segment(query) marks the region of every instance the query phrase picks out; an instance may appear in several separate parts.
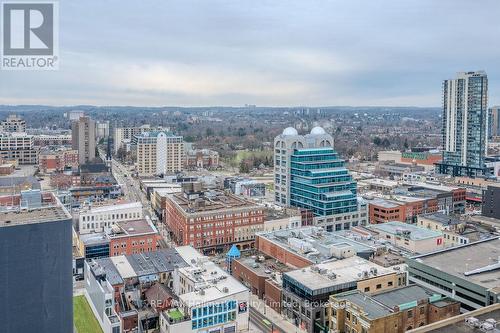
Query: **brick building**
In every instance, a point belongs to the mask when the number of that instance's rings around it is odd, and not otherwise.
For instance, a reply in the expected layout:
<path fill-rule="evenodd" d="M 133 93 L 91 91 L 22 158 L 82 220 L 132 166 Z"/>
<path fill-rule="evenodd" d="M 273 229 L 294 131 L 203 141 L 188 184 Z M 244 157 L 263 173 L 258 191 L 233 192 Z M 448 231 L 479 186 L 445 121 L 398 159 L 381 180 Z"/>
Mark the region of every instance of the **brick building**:
<path fill-rule="evenodd" d="M 262 230 L 264 222 L 264 208 L 242 198 L 218 191 L 203 191 L 200 183 L 188 183 L 183 185 L 183 192 L 168 195 L 165 204 L 164 222 L 168 229 L 173 240 L 180 245 L 190 245 L 206 253 L 213 252 L 221 252 L 227 249 L 232 244 L 236 244 L 239 249 L 246 249 L 253 248 L 255 244 L 255 233 Z"/>
<path fill-rule="evenodd" d="M 281 306 L 282 294 L 282 274 L 291 270 L 289 266 L 285 265 L 274 260 L 261 255 L 253 255 L 255 256 L 241 258 L 232 262 L 232 274 L 236 279 L 249 288 L 252 294 L 256 295 L 265 301 L 265 303 L 279 313 L 281 313 L 282 305 Z"/>
<path fill-rule="evenodd" d="M 78 150 L 67 149 L 69 150 L 44 150 L 40 152 L 39 159 L 39 170 L 44 173 L 49 173 L 63 170 L 68 167 L 69 168 L 74 168 L 78 167 Z"/>
<path fill-rule="evenodd" d="M 111 227 L 111 231 L 107 235 L 110 241 L 109 250 L 110 248 L 110 256 L 127 255 L 153 251 L 157 250 L 160 246 L 159 242 L 161 238 L 153 224 L 147 220 L 133 220 L 129 221 L 122 221 L 115 224 Z"/>
<path fill-rule="evenodd" d="M 351 291 L 330 296 L 330 302 L 328 310 L 330 329 L 338 333 L 351 332 L 382 333 L 400 333 L 460 314 L 460 302 L 444 297 L 429 290 L 416 285 L 411 285 L 372 295 L 368 295 L 358 290 Z"/>

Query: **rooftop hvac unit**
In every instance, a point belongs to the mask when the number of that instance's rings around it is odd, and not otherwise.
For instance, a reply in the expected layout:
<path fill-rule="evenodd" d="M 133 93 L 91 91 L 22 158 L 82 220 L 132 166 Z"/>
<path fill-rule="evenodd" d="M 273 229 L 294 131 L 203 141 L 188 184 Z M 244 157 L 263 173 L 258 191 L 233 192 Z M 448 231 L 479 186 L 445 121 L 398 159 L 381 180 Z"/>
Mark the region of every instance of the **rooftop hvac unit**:
<path fill-rule="evenodd" d="M 489 323 L 495 326 L 496 328 L 497 322 L 495 319 L 491 318 L 487 319 L 486 318 L 485 322 Z"/>
<path fill-rule="evenodd" d="M 465 320 L 465 322 L 468 326 L 473 327 L 479 327 L 480 323 L 479 319 L 478 319 L 474 317 L 467 317 Z"/>
<path fill-rule="evenodd" d="M 494 330 L 495 326 L 492 324 L 487 322 L 483 322 L 480 326 L 481 327 L 479 327 L 481 331 L 485 332 L 489 332 Z"/>

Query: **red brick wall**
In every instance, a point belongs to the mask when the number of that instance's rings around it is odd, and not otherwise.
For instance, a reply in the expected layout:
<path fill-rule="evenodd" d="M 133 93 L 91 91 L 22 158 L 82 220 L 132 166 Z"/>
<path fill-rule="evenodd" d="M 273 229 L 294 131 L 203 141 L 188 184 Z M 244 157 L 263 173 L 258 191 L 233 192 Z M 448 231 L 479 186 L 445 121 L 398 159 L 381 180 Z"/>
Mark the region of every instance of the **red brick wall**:
<path fill-rule="evenodd" d="M 229 218 L 226 214 L 222 214 L 216 215 L 221 217 L 208 220 L 203 220 L 203 216 L 193 217 L 193 222 L 190 222 L 191 217 L 186 217 L 178 210 L 176 205 L 168 198 L 165 203 L 165 207 L 164 222 L 169 231 L 173 234 L 173 240 L 179 245 L 191 245 L 197 249 L 210 248 L 218 246 L 228 246 L 235 242 L 235 227 L 242 227 L 256 225 L 262 225 L 264 222 L 264 214 L 263 209 L 257 208 L 248 212 L 248 216 L 237 216 L 233 212 Z M 242 220 L 241 224 L 236 225 L 235 220 Z M 254 240 L 246 240 L 250 242 L 253 246 Z"/>
<path fill-rule="evenodd" d="M 270 280 L 266 280 L 265 283 L 265 300 L 266 304 L 276 311 L 276 312 L 281 313 L 281 307 L 282 289 L 276 285 Z"/>
<path fill-rule="evenodd" d="M 272 257 L 285 264 L 290 265 L 294 267 L 301 268 L 309 266 L 314 263 L 304 258 L 281 247 L 260 236 L 257 236 L 257 246 L 258 250 Z"/>
<path fill-rule="evenodd" d="M 260 276 L 237 260 L 232 262 L 232 275 L 239 281 L 249 288 L 252 293 L 256 295 L 262 300 L 265 290 L 264 283 L 267 277 L 265 276 Z"/>
<path fill-rule="evenodd" d="M 139 253 L 152 251 L 156 251 L 158 249 L 160 237 L 158 234 L 152 234 L 148 235 L 133 236 L 116 238 L 110 240 L 110 256 L 115 256 L 123 254 L 129 255 Z M 149 238 L 153 242 L 147 243 Z M 122 247 L 122 244 L 125 244 L 125 248 Z M 143 242 L 143 244 L 140 243 Z"/>

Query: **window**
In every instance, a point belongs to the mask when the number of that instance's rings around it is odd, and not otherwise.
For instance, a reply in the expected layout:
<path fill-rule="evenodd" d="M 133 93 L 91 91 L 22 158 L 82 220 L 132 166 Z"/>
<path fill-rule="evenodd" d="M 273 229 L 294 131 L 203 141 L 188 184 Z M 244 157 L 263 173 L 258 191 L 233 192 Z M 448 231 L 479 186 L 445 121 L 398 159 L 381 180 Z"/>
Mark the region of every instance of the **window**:
<path fill-rule="evenodd" d="M 391 281 L 388 282 L 388 287 L 389 287 L 393 286 L 393 282 Z"/>
<path fill-rule="evenodd" d="M 382 287 L 382 285 L 381 284 L 377 284 L 376 287 L 376 289 L 381 289 Z"/>
<path fill-rule="evenodd" d="M 370 291 L 370 287 L 365 287 L 364 290 L 364 292 L 369 292 Z"/>
<path fill-rule="evenodd" d="M 421 315 L 425 313 L 425 309 L 423 306 L 419 308 L 419 312 Z"/>
<path fill-rule="evenodd" d="M 413 318 L 413 310 L 408 310 L 407 313 L 407 317 L 409 318 Z"/>

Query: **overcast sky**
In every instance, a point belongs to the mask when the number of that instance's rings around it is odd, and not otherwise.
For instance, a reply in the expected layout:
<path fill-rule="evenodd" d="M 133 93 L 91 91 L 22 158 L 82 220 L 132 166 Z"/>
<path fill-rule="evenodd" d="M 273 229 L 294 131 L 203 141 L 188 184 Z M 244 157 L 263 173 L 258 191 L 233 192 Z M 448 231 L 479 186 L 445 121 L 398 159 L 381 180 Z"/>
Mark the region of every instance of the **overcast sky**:
<path fill-rule="evenodd" d="M 490 105 L 500 103 L 500 0 L 359 0 L 329 1 L 310 0 L 228 1 L 199 0 L 117 1 L 65 0 L 60 2 L 60 71 L 0 71 L 0 104 L 97 105 L 178 106 L 233 105 L 253 104 L 275 106 L 311 105 L 440 106 L 441 80 L 453 77 L 457 71 L 485 70 L 489 78 Z"/>

